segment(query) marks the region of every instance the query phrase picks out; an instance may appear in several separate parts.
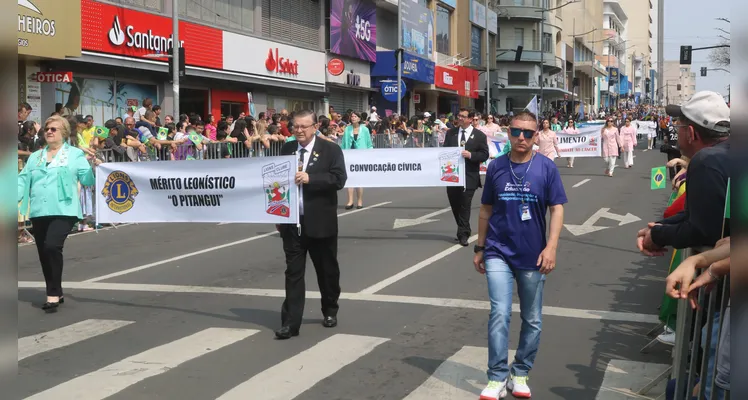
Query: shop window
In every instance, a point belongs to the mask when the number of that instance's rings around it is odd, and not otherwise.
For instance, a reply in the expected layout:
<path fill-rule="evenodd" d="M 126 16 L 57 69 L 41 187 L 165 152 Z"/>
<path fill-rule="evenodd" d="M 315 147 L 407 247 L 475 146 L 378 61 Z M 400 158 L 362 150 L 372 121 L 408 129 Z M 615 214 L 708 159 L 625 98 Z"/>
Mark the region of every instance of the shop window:
<path fill-rule="evenodd" d="M 151 98 L 154 106 L 159 104 L 157 97 L 157 89 L 156 85 L 150 85 L 116 81 L 117 86 L 116 97 L 117 95 L 116 105 L 117 109 L 115 114 L 119 116 L 124 116 L 126 112 L 127 107 L 133 106 L 141 107 L 145 98 Z M 162 121 L 166 114 L 162 114 L 160 118 Z"/>
<path fill-rule="evenodd" d="M 116 91 L 114 80 L 93 79 L 74 77 L 73 81 L 69 83 L 55 83 L 55 102 L 63 105 L 61 116 L 78 115 L 91 115 L 94 119 L 94 124 L 99 125 L 103 125 L 106 121 L 115 117 L 115 104 L 114 99 Z"/>
<path fill-rule="evenodd" d="M 222 27 L 251 32 L 254 30 L 254 14 L 255 0 L 187 0 L 178 2 L 180 15 L 195 20 Z M 159 0 L 145 0 L 148 1 L 161 1 Z"/>
<path fill-rule="evenodd" d="M 221 101 L 221 114 L 220 118 L 225 118 L 231 115 L 235 120 L 245 109 L 245 103 Z"/>
<path fill-rule="evenodd" d="M 529 86 L 529 72 L 509 71 L 507 76 L 508 80 L 508 84 L 511 86 Z"/>
<path fill-rule="evenodd" d="M 296 45 L 319 50 L 322 45 L 319 32 L 320 24 L 320 2 L 316 1 L 282 0 L 262 0 L 262 33 L 264 37 L 276 39 L 292 43 Z"/>
<path fill-rule="evenodd" d="M 267 112 L 271 114 L 280 113 L 285 108 L 289 113 L 304 110 L 311 110 L 316 112 L 315 102 L 313 100 L 301 99 L 285 98 L 272 96 L 268 96 Z"/>
<path fill-rule="evenodd" d="M 437 8 L 436 31 L 436 48 L 437 52 L 448 55 L 451 55 L 450 44 L 450 37 L 451 15 L 450 10 L 438 4 Z"/>

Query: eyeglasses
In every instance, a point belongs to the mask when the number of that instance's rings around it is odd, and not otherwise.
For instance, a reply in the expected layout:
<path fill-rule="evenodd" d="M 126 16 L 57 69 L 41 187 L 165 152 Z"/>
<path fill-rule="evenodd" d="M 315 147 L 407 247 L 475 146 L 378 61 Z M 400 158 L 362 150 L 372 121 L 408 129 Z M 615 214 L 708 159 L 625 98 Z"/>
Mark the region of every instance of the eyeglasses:
<path fill-rule="evenodd" d="M 535 132 L 534 130 L 515 128 L 511 127 L 510 130 L 510 134 L 514 137 L 520 137 L 520 135 L 524 135 L 524 138 L 528 139 L 534 136 Z"/>
<path fill-rule="evenodd" d="M 298 125 L 294 125 L 293 128 L 294 130 L 299 131 L 303 131 L 308 129 L 314 126 L 315 125 L 304 126 Z"/>
<path fill-rule="evenodd" d="M 47 131 L 52 131 L 50 132 L 55 133 L 59 130 L 55 127 L 48 127 L 44 130 Z"/>

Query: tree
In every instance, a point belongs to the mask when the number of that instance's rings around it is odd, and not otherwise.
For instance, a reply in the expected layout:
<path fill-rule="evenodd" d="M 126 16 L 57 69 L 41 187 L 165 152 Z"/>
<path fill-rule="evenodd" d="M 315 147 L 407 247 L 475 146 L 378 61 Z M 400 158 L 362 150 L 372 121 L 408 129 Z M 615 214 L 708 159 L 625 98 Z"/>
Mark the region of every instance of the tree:
<path fill-rule="evenodd" d="M 718 67 L 730 68 L 730 47 L 719 47 L 711 50 L 709 57 L 711 63 Z M 725 45 L 729 45 L 729 42 L 725 41 L 721 44 Z"/>

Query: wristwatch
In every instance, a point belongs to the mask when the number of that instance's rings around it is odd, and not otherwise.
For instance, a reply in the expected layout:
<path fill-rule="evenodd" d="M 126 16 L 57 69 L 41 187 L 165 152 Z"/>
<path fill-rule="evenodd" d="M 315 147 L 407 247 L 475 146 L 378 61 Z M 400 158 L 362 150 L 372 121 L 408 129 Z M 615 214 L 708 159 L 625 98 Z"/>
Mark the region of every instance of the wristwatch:
<path fill-rule="evenodd" d="M 478 253 L 483 251 L 485 250 L 485 246 L 474 245 L 474 253 Z"/>

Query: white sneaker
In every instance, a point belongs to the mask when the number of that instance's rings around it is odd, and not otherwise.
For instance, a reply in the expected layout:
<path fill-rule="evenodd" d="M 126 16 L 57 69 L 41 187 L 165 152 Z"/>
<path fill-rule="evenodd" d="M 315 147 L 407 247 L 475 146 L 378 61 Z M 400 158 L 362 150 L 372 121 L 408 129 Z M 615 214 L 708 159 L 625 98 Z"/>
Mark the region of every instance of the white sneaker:
<path fill-rule="evenodd" d="M 507 393 L 506 384 L 507 386 L 507 382 L 505 379 L 503 382 L 493 381 L 489 381 L 488 385 L 484 389 L 481 393 L 479 400 L 497 400 L 506 397 Z"/>
<path fill-rule="evenodd" d="M 663 333 L 659 335 L 656 339 L 661 343 L 672 346 L 676 345 L 675 344 L 676 336 L 675 331 L 671 330 L 671 329 L 666 327 Z"/>
<path fill-rule="evenodd" d="M 529 378 L 526 376 L 511 376 L 507 385 L 507 387 L 512 393 L 514 397 L 519 398 L 531 398 L 531 391 L 527 383 Z"/>

